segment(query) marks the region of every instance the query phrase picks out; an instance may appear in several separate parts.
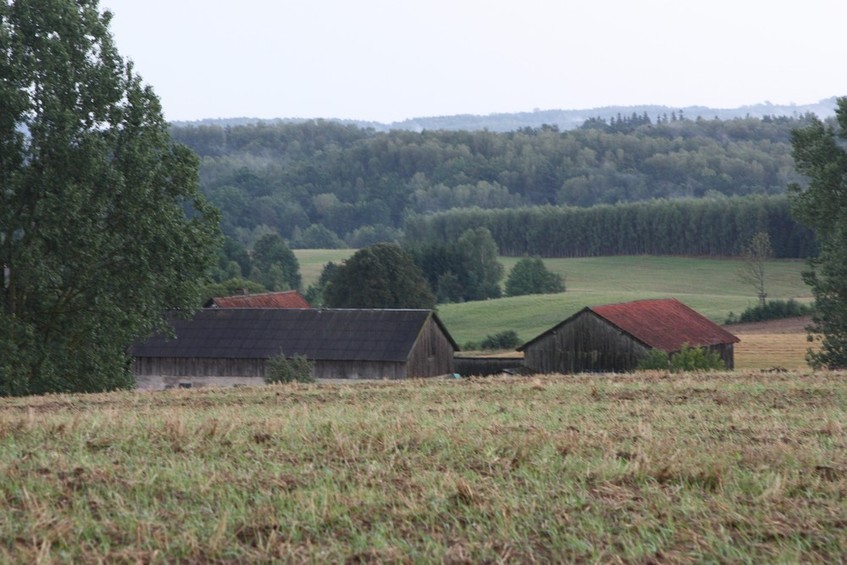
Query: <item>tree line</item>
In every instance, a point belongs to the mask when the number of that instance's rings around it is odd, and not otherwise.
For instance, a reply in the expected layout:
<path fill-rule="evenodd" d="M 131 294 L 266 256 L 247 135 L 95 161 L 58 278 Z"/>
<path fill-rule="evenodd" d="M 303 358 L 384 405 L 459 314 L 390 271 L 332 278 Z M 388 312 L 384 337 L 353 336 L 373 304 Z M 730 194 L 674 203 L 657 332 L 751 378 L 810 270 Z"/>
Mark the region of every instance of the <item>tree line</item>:
<path fill-rule="evenodd" d="M 328 121 L 230 126 L 172 126 L 172 138 L 199 153 L 201 189 L 222 212 L 222 231 L 249 247 L 266 233 L 278 233 L 294 247 L 333 246 L 365 246 L 381 241 L 399 240 L 408 217 L 470 207 L 493 209 L 540 206 L 590 207 L 648 200 L 784 193 L 788 184 L 803 181 L 794 170 L 790 146 L 790 130 L 807 124 L 812 116 L 753 118 L 723 120 L 638 116 L 588 120 L 581 129 L 563 131 L 552 125 L 501 133 L 486 131 L 379 131 Z"/>
<path fill-rule="evenodd" d="M 815 232 L 800 224 L 793 218 L 787 196 L 749 196 L 727 198 L 660 200 L 585 208 L 546 206 L 496 210 L 464 209 L 411 217 L 406 222 L 405 235 L 411 241 L 450 242 L 469 229 L 484 227 L 490 231 L 502 254 L 511 256 L 534 255 L 545 257 L 574 257 L 647 254 L 658 255 L 737 256 L 756 233 L 763 232 L 769 234 L 775 258 L 806 258 L 816 254 Z"/>

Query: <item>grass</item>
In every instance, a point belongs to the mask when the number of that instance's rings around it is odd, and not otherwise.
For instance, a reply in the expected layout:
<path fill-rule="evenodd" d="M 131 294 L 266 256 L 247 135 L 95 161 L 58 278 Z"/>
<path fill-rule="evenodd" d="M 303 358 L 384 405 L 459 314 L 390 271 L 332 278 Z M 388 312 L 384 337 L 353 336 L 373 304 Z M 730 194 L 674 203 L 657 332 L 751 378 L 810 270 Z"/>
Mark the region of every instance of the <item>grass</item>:
<path fill-rule="evenodd" d="M 523 341 L 530 339 L 585 307 L 648 298 L 676 298 L 718 323 L 723 323 L 730 312 L 740 313 L 746 308 L 756 304 L 755 292 L 737 278 L 739 260 L 647 256 L 569 259 L 544 259 L 548 269 L 566 277 L 567 292 L 554 295 L 536 295 L 467 303 L 438 305 L 439 314 L 453 336 L 460 344 L 469 341 L 479 341 L 487 335 L 510 329 L 516 330 Z M 770 261 L 767 265 L 767 290 L 771 298 L 794 298 L 804 302 L 810 300 L 810 292 L 801 279 L 801 273 L 806 267 L 803 261 Z M 500 258 L 507 271 L 516 263 L 517 258 Z"/>
<path fill-rule="evenodd" d="M 303 289 L 307 288 L 318 281 L 322 270 L 325 264 L 332 262 L 339 264 L 354 254 L 356 249 L 294 249 L 293 252 L 298 260 L 302 281 Z"/>
<path fill-rule="evenodd" d="M 740 336 L 741 342 L 735 345 L 735 365 L 737 369 L 754 369 L 775 368 L 794 369 L 799 370 L 808 366 L 805 358 L 807 349 L 819 347 L 819 343 L 809 343 L 805 333 L 781 334 L 744 334 Z"/>
<path fill-rule="evenodd" d="M 847 553 L 847 373 L 670 375 L 649 373 L 631 376 L 501 378 L 222 389 L 5 399 L 0 405 L 0 562 L 207 562 L 211 561 L 382 562 L 840 562 Z"/>

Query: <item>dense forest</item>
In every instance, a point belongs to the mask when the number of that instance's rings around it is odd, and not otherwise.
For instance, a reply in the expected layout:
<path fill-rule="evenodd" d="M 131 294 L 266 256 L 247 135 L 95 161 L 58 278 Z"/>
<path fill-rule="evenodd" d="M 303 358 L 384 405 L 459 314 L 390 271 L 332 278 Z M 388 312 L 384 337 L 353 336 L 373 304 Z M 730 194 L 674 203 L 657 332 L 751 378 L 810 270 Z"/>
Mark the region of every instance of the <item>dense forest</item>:
<path fill-rule="evenodd" d="M 364 247 L 383 241 L 400 241 L 410 248 L 424 244 L 444 247 L 470 231 L 485 228 L 502 254 L 552 257 L 627 254 L 736 255 L 757 231 L 769 233 L 776 257 L 806 257 L 815 253 L 814 235 L 793 219 L 785 192 L 789 183 L 804 182 L 795 170 L 790 147 L 791 131 L 807 124 L 812 116 L 717 119 L 692 118 L 673 111 L 650 117 L 648 113 L 589 118 L 578 129 L 564 131 L 550 125 L 502 133 L 487 131 L 381 131 L 330 121 L 184 126 L 172 127 L 173 138 L 193 149 L 201 157 L 201 189 L 222 212 L 222 230 L 228 236 L 216 280 L 246 277 L 271 289 L 293 286 L 298 275 L 280 261 L 258 261 L 263 255 L 285 257 L 285 246 L 307 248 Z M 433 287 L 441 294 L 467 299 L 468 289 L 447 292 Z M 438 247 L 441 257 L 460 256 L 459 251 Z M 437 269 L 423 269 L 428 277 L 443 276 Z M 426 254 L 419 250 L 413 254 L 424 267 Z M 272 254 L 256 252 L 265 248 L 276 250 Z"/>
<path fill-rule="evenodd" d="M 192 126 L 171 128 L 175 139 L 191 147 L 201 158 L 201 188 L 223 212 L 223 232 L 248 248 L 266 233 L 278 233 L 294 247 L 365 246 L 379 241 L 400 239 L 408 217 L 464 208 L 509 209 L 542 206 L 590 207 L 648 200 L 782 194 L 789 183 L 799 181 L 790 153 L 790 130 L 806 124 L 808 117 L 776 117 L 721 120 L 690 119 L 673 114 L 650 117 L 646 114 L 587 120 L 581 128 L 563 132 L 552 126 L 501 133 L 486 131 L 393 131 L 384 133 L 328 121 L 233 126 Z"/>

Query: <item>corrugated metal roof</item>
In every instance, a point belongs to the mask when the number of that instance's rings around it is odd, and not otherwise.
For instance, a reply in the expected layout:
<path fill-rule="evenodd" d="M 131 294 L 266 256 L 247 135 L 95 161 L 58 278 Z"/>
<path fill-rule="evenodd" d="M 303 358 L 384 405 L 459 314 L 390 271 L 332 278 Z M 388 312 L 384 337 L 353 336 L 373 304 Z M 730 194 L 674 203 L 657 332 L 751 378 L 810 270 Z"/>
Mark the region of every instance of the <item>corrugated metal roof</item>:
<path fill-rule="evenodd" d="M 205 307 L 232 308 L 310 308 L 311 306 L 299 292 L 293 290 L 286 291 L 239 295 L 212 298 L 206 303 Z"/>
<path fill-rule="evenodd" d="M 177 338 L 171 340 L 163 336 L 156 336 L 132 347 L 131 354 L 136 357 L 267 358 L 283 353 L 287 356 L 301 355 L 314 360 L 382 361 L 405 362 L 427 319 L 432 316 L 454 348 L 459 349 L 435 313 L 428 310 L 327 309 L 303 309 L 213 308 L 200 310 L 192 319 L 174 319 L 170 321 Z"/>
<path fill-rule="evenodd" d="M 698 347 L 736 343 L 738 338 L 676 299 L 654 299 L 593 307 L 588 309 L 650 347 L 670 352 L 681 350 L 683 344 Z"/>
<path fill-rule="evenodd" d="M 530 345 L 567 324 L 572 320 L 587 313 L 593 313 L 649 347 L 669 352 L 680 351 L 684 343 L 694 347 L 700 347 L 740 342 L 739 338 L 730 333 L 676 299 L 652 299 L 584 308 L 572 316 L 517 348 L 518 351 L 523 351 Z"/>

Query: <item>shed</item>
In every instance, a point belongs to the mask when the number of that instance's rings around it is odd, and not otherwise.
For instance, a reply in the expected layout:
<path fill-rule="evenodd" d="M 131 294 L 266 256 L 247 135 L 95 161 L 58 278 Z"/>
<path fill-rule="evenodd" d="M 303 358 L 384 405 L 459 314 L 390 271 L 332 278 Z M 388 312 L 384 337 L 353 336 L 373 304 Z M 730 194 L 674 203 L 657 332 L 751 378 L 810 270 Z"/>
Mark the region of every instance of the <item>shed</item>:
<path fill-rule="evenodd" d="M 310 308 L 311 306 L 301 294 L 294 290 L 285 291 L 258 293 L 250 294 L 246 292 L 237 295 L 211 298 L 204 304 L 204 308 Z"/>
<path fill-rule="evenodd" d="M 436 314 L 429 310 L 373 309 L 304 309 L 212 308 L 200 310 L 190 319 L 173 318 L 170 323 L 175 337 L 157 336 L 132 346 L 133 370 L 140 388 L 161 388 L 169 386 L 188 386 L 259 384 L 263 382 L 267 359 L 283 354 L 289 357 L 300 355 L 314 362 L 314 377 L 319 378 L 360 379 L 397 379 L 434 376 L 453 372 L 453 355 L 459 348 Z"/>
<path fill-rule="evenodd" d="M 676 299 L 655 299 L 592 307 L 587 307 L 518 348 L 524 352 L 524 363 L 527 368 L 541 373 L 626 372 L 634 370 L 642 358 L 652 349 L 662 350 L 670 354 L 680 351 L 684 345 L 707 348 L 718 352 L 726 367 L 730 369 L 734 368 L 734 344 L 741 340 Z"/>

